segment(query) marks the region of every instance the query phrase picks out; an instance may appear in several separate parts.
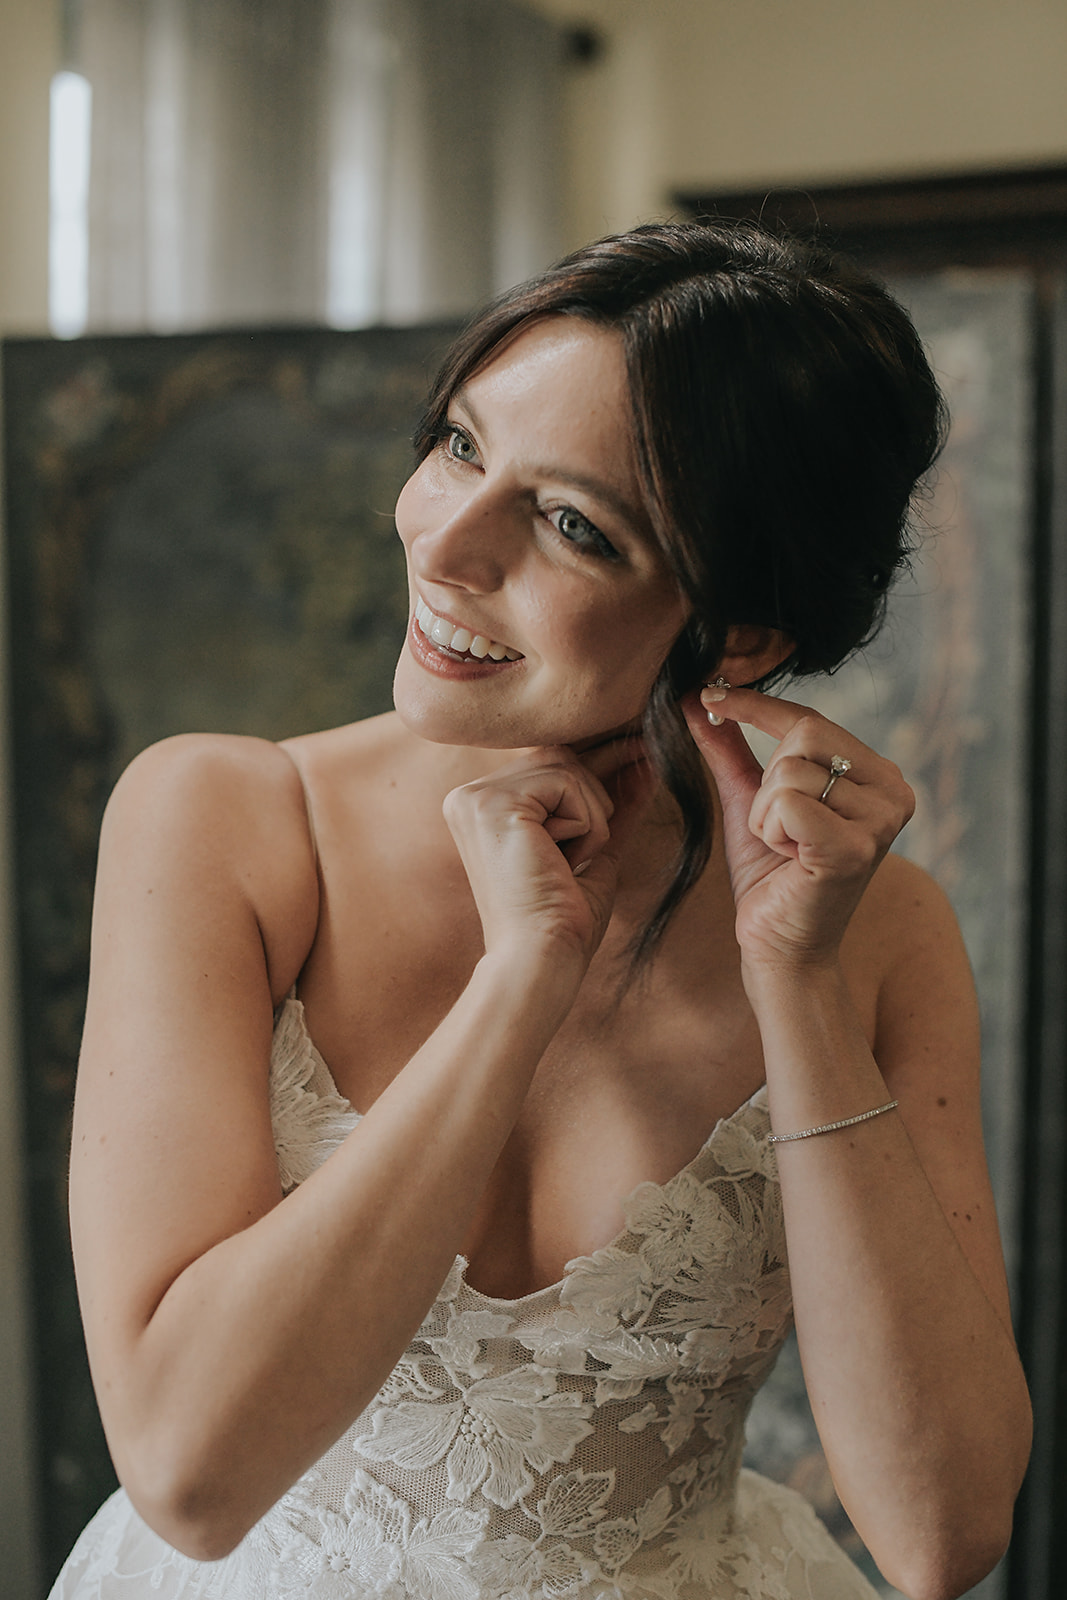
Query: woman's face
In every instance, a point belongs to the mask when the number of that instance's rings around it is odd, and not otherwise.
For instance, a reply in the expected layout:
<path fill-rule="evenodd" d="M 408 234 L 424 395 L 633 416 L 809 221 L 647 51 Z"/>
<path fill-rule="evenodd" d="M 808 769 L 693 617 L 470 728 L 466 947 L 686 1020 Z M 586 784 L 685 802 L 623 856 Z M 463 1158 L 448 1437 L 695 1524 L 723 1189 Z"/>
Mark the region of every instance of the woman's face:
<path fill-rule="evenodd" d="M 395 681 L 396 708 L 412 730 L 434 741 L 497 748 L 576 743 L 619 729 L 640 715 L 660 667 L 685 620 L 686 606 L 651 534 L 635 468 L 623 348 L 618 334 L 559 315 L 536 323 L 518 335 L 461 389 L 449 407 L 447 429 L 398 497 L 395 520 L 407 555 L 412 614 Z"/>

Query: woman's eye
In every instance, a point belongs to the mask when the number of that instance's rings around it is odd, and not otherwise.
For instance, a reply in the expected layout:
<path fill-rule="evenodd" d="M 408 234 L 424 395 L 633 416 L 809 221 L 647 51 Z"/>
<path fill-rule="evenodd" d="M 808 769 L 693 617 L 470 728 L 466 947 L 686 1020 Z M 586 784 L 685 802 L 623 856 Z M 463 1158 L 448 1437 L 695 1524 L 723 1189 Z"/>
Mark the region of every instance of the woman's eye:
<path fill-rule="evenodd" d="M 583 515 L 572 507 L 565 507 L 549 515 L 563 538 L 579 548 L 601 556 L 608 560 L 619 560 L 621 555 L 602 533 Z"/>
<path fill-rule="evenodd" d="M 477 449 L 467 433 L 456 425 L 449 425 L 445 440 L 445 447 L 447 452 L 454 460 L 467 464 L 476 464 L 479 460 Z"/>

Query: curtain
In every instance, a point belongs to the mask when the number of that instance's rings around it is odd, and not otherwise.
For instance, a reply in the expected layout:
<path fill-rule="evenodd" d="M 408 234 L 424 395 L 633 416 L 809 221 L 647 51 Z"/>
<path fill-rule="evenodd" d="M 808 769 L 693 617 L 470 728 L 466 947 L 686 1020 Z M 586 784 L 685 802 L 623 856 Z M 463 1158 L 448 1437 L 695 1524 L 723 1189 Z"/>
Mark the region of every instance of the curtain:
<path fill-rule="evenodd" d="M 93 88 L 88 332 L 148 330 L 166 332 L 227 325 L 328 323 L 342 327 L 451 318 L 547 264 L 558 253 L 562 51 L 554 26 L 510 0 L 83 0 L 72 62 Z"/>

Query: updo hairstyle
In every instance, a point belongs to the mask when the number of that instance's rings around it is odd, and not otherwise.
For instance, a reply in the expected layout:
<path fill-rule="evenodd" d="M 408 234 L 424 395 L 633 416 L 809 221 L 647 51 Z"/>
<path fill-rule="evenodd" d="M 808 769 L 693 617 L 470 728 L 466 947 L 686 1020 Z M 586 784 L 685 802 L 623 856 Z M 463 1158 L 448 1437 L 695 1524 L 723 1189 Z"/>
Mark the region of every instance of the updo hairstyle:
<path fill-rule="evenodd" d="M 650 523 L 692 612 L 654 684 L 644 716 L 644 736 L 650 760 L 682 811 L 683 836 L 672 878 L 636 950 L 638 960 L 651 954 L 675 908 L 704 869 L 712 841 L 706 772 L 677 704 L 682 694 L 716 675 L 731 624 L 758 624 L 781 630 L 793 644 L 775 679 L 831 671 L 874 635 L 884 615 L 887 588 L 910 551 L 910 497 L 942 447 L 946 418 L 939 391 L 910 318 L 887 291 L 848 261 L 816 246 L 771 235 L 753 224 L 717 222 L 648 225 L 591 244 L 488 305 L 456 340 L 437 377 L 414 441 L 420 462 L 440 439 L 453 395 L 492 358 L 501 342 L 535 319 L 562 313 L 620 333 L 625 353 L 637 464 Z"/>

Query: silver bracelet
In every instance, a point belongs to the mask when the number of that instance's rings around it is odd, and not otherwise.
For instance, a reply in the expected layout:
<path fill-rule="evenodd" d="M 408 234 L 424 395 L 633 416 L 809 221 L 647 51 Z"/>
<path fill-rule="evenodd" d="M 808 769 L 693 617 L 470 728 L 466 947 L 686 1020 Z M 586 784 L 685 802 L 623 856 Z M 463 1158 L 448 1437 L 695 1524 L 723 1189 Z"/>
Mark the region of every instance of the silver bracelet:
<path fill-rule="evenodd" d="M 805 1139 L 849 1127 L 876 1117 L 897 1107 L 900 1102 L 894 1099 L 885 1104 L 855 1116 L 785 1135 L 771 1134 L 768 1139 L 769 1144 L 775 1144 Z"/>

